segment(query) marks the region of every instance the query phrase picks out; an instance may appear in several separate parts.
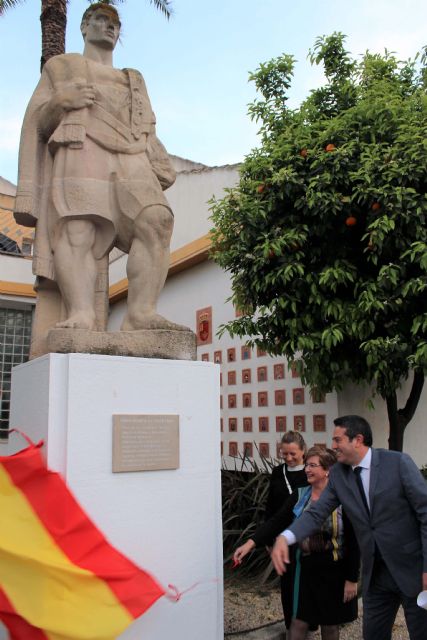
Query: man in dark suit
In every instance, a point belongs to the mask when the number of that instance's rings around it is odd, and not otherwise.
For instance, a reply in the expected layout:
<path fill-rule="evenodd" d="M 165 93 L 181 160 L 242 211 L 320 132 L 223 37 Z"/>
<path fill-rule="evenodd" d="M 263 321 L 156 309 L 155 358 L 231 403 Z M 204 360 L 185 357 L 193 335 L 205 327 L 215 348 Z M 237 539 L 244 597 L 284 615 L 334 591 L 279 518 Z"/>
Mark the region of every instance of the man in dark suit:
<path fill-rule="evenodd" d="M 407 454 L 380 449 L 372 449 L 372 432 L 369 424 L 364 418 L 357 416 L 346 416 L 336 419 L 332 445 L 339 462 L 331 470 L 328 485 L 317 502 L 311 506 L 284 532 L 277 538 L 272 554 L 272 561 L 279 575 L 283 574 L 289 561 L 288 545 L 301 540 L 318 530 L 327 517 L 339 504 L 343 505 L 357 535 L 362 557 L 362 568 L 364 615 L 363 634 L 364 640 L 391 640 L 392 628 L 399 605 L 403 606 L 408 629 L 411 640 L 427 640 L 427 612 L 416 605 L 417 594 L 422 590 L 427 590 L 427 484 L 413 461 Z"/>

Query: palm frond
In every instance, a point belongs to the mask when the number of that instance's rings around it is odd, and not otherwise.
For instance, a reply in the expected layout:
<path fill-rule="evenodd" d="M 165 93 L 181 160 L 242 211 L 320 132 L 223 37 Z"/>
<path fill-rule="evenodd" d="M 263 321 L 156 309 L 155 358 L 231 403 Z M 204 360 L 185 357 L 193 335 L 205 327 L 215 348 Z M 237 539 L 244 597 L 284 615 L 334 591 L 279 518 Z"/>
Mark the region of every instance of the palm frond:
<path fill-rule="evenodd" d="M 171 0 L 150 0 L 150 4 L 154 4 L 155 7 L 161 11 L 165 15 L 167 19 L 169 19 L 173 13 L 172 4 Z"/>
<path fill-rule="evenodd" d="M 2 15 L 6 10 L 14 7 L 23 2 L 25 0 L 0 0 L 0 15 Z"/>

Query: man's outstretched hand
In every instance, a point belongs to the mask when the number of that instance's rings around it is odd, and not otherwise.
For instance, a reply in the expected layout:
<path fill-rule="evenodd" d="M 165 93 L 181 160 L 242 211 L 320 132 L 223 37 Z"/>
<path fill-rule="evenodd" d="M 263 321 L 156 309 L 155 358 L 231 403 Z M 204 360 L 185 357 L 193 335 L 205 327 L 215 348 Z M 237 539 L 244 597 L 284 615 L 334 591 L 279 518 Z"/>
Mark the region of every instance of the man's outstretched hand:
<path fill-rule="evenodd" d="M 283 535 L 279 535 L 276 539 L 271 555 L 271 559 L 274 567 L 278 575 L 283 575 L 286 571 L 286 565 L 289 564 L 289 548 L 286 540 Z"/>

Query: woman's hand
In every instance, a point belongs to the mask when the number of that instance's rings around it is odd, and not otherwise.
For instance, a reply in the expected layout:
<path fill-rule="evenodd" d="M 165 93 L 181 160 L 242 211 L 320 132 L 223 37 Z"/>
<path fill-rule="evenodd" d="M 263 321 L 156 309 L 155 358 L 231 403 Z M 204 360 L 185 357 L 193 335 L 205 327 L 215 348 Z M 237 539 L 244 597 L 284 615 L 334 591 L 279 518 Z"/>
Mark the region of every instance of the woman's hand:
<path fill-rule="evenodd" d="M 344 592 L 343 603 L 348 602 L 355 598 L 357 595 L 357 589 L 358 585 L 357 582 L 353 582 L 346 580 L 345 583 L 344 588 Z"/>
<path fill-rule="evenodd" d="M 246 543 L 241 546 L 237 548 L 233 556 L 234 563 L 236 564 L 240 564 L 245 556 L 251 551 L 255 548 L 255 543 L 253 540 L 249 539 Z"/>

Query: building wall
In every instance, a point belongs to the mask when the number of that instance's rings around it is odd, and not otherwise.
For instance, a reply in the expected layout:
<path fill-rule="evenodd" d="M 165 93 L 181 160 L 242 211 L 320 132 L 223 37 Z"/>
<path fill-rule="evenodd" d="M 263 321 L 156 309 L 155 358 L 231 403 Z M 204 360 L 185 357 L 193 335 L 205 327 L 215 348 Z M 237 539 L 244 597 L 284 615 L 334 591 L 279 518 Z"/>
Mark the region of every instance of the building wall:
<path fill-rule="evenodd" d="M 232 303 L 225 301 L 231 293 L 228 275 L 212 262 L 206 261 L 192 268 L 168 278 L 160 297 L 158 309 L 160 313 L 175 322 L 188 326 L 198 334 L 200 311 L 206 310 L 212 317 L 207 338 L 199 341 L 198 359 L 213 362 L 221 361 L 218 365 L 221 371 L 221 424 L 217 427 L 222 430 L 221 437 L 224 460 L 228 468 L 234 468 L 235 463 L 240 467 L 242 453 L 250 447 L 255 460 L 259 461 L 258 448 L 268 457 L 275 457 L 277 445 L 285 429 L 301 431 L 309 446 L 316 443 L 330 445 L 332 433 L 332 421 L 338 414 L 336 393 L 328 394 L 323 402 L 313 402 L 308 389 L 304 389 L 300 379 L 294 376 L 284 358 L 272 358 L 253 349 L 244 349 L 245 340 L 230 337 L 226 333 L 221 339 L 216 335 L 220 325 L 236 317 Z M 110 309 L 109 330 L 118 330 L 125 311 L 126 301 L 120 301 Z M 249 399 L 251 406 L 245 406 Z"/>
<path fill-rule="evenodd" d="M 373 397 L 373 389 L 367 386 L 357 387 L 351 384 L 338 394 L 338 411 L 340 415 L 357 414 L 361 415 L 367 419 L 373 428 L 374 440 L 374 446 L 388 448 L 388 422 L 386 404 L 379 396 Z M 427 427 L 426 423 L 427 405 L 427 385 L 425 385 L 416 413 L 406 429 L 404 439 L 404 450 L 411 455 L 419 467 L 427 464 Z M 404 382 L 398 393 L 398 408 L 404 407 L 410 391 L 411 379 Z M 370 408 L 369 404 L 371 399 L 375 408 Z"/>
<path fill-rule="evenodd" d="M 186 244 L 190 241 L 207 234 L 212 227 L 212 223 L 209 219 L 209 201 L 213 196 L 222 197 L 225 188 L 230 188 L 236 184 L 238 177 L 238 165 L 229 165 L 222 167 L 207 168 L 191 171 L 178 172 L 177 181 L 165 193 L 175 216 L 174 231 L 171 244 L 172 251 Z"/>
<path fill-rule="evenodd" d="M 0 282 L 4 281 L 32 285 L 34 282 L 34 276 L 32 272 L 32 261 L 30 257 L 19 256 L 11 254 L 6 254 L 2 253 L 0 256 Z"/>
<path fill-rule="evenodd" d="M 374 399 L 375 410 L 368 409 L 368 401 L 371 394 L 369 389 L 349 387 L 339 394 L 328 394 L 325 403 L 312 403 L 308 390 L 304 390 L 304 404 L 294 404 L 294 391 L 302 388 L 299 379 L 292 376 L 283 360 L 259 355 L 252 350 L 250 360 L 243 360 L 241 351 L 244 341 L 230 338 L 225 334 L 220 340 L 216 335 L 219 326 L 234 317 L 234 309 L 226 300 L 230 293 L 229 277 L 215 265 L 205 260 L 169 277 L 159 302 L 159 311 L 173 321 L 187 325 L 197 332 L 203 319 L 209 318 L 209 311 L 196 318 L 197 312 L 210 310 L 212 314 L 208 338 L 198 346 L 198 358 L 214 361 L 216 351 L 221 353 L 222 388 L 222 441 L 227 464 L 233 464 L 234 460 L 228 456 L 230 443 L 236 443 L 237 451 L 242 454 L 244 443 L 268 444 L 270 454 L 274 455 L 281 432 L 276 432 L 276 418 L 286 418 L 287 430 L 294 428 L 295 416 L 305 416 L 305 434 L 308 444 L 319 442 L 331 444 L 332 418 L 349 413 L 357 413 L 365 416 L 374 426 L 375 445 L 387 447 L 388 425 L 384 402 L 378 398 Z M 206 236 L 211 227 L 208 201 L 214 196 L 221 197 L 225 188 L 230 188 L 238 181 L 238 166 L 209 167 L 180 158 L 172 157 L 178 173 L 176 182 L 166 193 L 175 217 L 175 227 L 171 245 L 172 252 L 178 251 Z M 33 277 L 31 270 L 31 261 L 27 258 L 0 254 L 0 307 L 28 310 L 35 301 L 32 289 Z M 409 425 L 405 436 L 404 449 L 409 452 L 420 466 L 427 463 L 427 441 L 424 422 L 427 409 L 427 393 L 425 389 L 415 416 Z M 115 249 L 110 267 L 110 283 L 114 284 L 126 278 L 126 258 Z M 118 329 L 125 311 L 125 300 L 120 300 L 111 305 L 109 329 Z M 325 416 L 326 431 L 314 431 L 313 416 Z M 284 379 L 274 377 L 274 365 L 284 364 Z M 285 391 L 285 405 L 276 404 L 276 391 Z M 243 419 L 252 417 L 252 432 L 243 431 Z M 267 367 L 267 380 L 258 381 L 259 367 Z M 251 372 L 251 382 L 242 382 L 242 372 L 248 368 Z M 252 407 L 243 406 L 243 393 L 250 393 Z M 7 184 L 2 192 L 8 197 L 6 205 L 10 208 L 11 187 Z M 399 407 L 403 405 L 408 393 L 407 385 L 403 385 Z M 268 418 L 268 431 L 260 431 L 260 418 Z M 228 349 L 235 349 L 235 360 L 231 363 L 227 358 Z M 236 407 L 228 407 L 229 396 L 235 396 Z M 263 398 L 269 404 L 259 405 Z M 258 393 L 268 394 L 259 398 Z"/>

